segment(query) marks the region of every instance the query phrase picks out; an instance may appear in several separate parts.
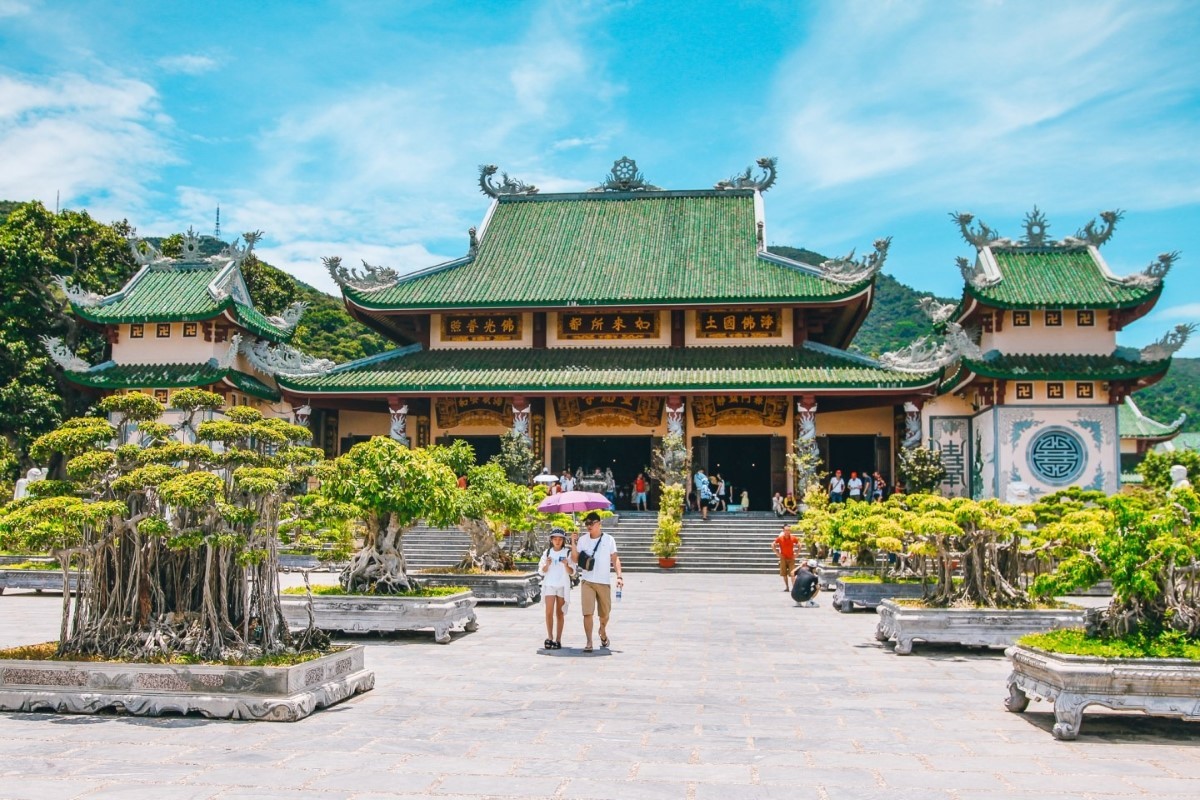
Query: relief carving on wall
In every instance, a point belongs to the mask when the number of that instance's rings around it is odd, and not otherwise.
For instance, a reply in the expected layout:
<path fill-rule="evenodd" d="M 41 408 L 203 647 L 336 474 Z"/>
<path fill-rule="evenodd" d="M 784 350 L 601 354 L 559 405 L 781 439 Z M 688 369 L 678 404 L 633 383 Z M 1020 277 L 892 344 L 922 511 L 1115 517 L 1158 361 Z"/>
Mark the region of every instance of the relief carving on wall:
<path fill-rule="evenodd" d="M 461 426 L 478 426 L 499 425 L 507 427 L 510 423 L 511 405 L 509 399 L 502 397 L 439 397 L 435 402 L 438 426 L 444 429 L 449 429 Z"/>
<path fill-rule="evenodd" d="M 553 403 L 556 419 L 560 427 L 571 428 L 585 423 L 602 427 L 623 427 L 631 424 L 649 428 L 657 427 L 661 421 L 665 401 L 662 397 L 626 395 L 591 396 L 554 398 Z"/>
<path fill-rule="evenodd" d="M 719 424 L 740 425 L 763 425 L 769 427 L 783 427 L 786 421 L 789 402 L 787 396 L 757 395 L 713 395 L 695 397 L 692 403 L 693 422 L 697 428 L 710 428 Z"/>

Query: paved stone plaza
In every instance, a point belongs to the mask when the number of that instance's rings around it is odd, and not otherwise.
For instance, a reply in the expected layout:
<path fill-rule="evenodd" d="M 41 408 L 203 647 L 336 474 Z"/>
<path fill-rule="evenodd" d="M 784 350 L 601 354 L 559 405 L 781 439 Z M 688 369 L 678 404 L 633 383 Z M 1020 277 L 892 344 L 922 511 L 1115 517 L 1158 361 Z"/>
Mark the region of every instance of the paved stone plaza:
<path fill-rule="evenodd" d="M 0 796 L 3 800 L 269 798 L 316 800 L 428 797 L 637 798 L 933 799 L 1069 797 L 1200 797 L 1200 725 L 1099 711 L 1086 717 L 1078 742 L 1053 741 L 1049 705 L 1035 702 L 1025 716 L 1003 711 L 1007 664 L 1000 653 L 919 647 L 913 656 L 899 657 L 874 641 L 874 613 L 837 614 L 823 595 L 821 609 L 794 608 L 777 577 L 633 574 L 613 617 L 613 657 L 548 657 L 535 654 L 545 636 L 541 608 L 483 607 L 480 630 L 441 647 L 427 634 L 383 639 L 368 636 L 367 665 L 377 673 L 376 690 L 296 724 L 221 722 L 197 718 L 61 717 L 45 714 L 0 714 Z M 0 647 L 55 638 L 61 599 L 53 595 L 10 592 L 0 598 Z M 578 602 L 571 607 L 565 647 L 583 645 Z"/>

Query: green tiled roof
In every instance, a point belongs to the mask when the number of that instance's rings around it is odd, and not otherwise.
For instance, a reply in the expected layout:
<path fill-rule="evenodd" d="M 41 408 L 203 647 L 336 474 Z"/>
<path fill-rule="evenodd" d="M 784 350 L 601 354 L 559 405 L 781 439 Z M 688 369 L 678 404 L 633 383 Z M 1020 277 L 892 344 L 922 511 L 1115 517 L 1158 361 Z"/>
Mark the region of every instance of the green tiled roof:
<path fill-rule="evenodd" d="M 1119 408 L 1118 427 L 1121 438 L 1166 439 L 1173 437 L 1186 420 L 1185 414 L 1170 424 L 1164 424 L 1144 415 L 1137 406 L 1132 398 L 1126 398 Z"/>
<path fill-rule="evenodd" d="M 1032 250 L 992 247 L 992 252 L 1003 279 L 991 286 L 979 288 L 967 282 L 966 292 L 984 304 L 1002 308 L 1078 308 L 1111 309 L 1134 307 L 1156 299 L 1161 290 L 1161 284 L 1152 288 L 1126 286 L 1109 279 L 1087 248 Z"/>
<path fill-rule="evenodd" d="M 164 389 L 206 386 L 225 381 L 234 387 L 248 394 L 272 401 L 280 400 L 280 393 L 253 376 L 231 368 L 222 368 L 213 360 L 202 364 L 118 364 L 107 362 L 85 371 L 67 371 L 63 374 L 69 380 L 80 385 L 105 390 L 130 389 Z"/>
<path fill-rule="evenodd" d="M 859 294 L 871 279 L 848 285 L 828 280 L 816 271 L 774 255 L 763 257 L 758 253 L 753 192 L 746 191 L 701 191 L 628 194 L 503 196 L 499 199 L 475 255 L 403 277 L 392 286 L 374 291 L 344 290 L 347 297 L 366 310 L 507 307 L 559 307 L 575 302 L 584 305 L 835 301 Z"/>
<path fill-rule="evenodd" d="M 209 261 L 154 264 L 144 268 L 119 291 L 105 298 L 95 305 L 86 305 L 71 301 L 73 312 L 85 320 L 101 324 L 146 323 L 196 321 L 209 320 L 232 308 L 237 318 L 250 332 L 276 342 L 290 340 L 293 331 L 275 324 L 251 306 L 238 302 L 229 293 L 217 301 L 209 290 L 210 285 L 228 265 Z"/>
<path fill-rule="evenodd" d="M 1171 442 L 1175 451 L 1184 450 L 1193 450 L 1200 451 L 1200 432 L 1184 432 L 1178 434 Z M 1170 452 L 1165 445 L 1165 443 L 1155 444 L 1154 450 L 1157 452 Z"/>
<path fill-rule="evenodd" d="M 328 373 L 312 377 L 277 377 L 282 388 L 303 392 L 433 392 L 658 391 L 723 389 L 740 391 L 861 388 L 874 389 L 923 387 L 937 380 L 939 373 L 903 374 L 888 369 L 870 359 L 809 342 L 802 350 L 789 347 L 720 347 L 698 348 L 634 347 L 529 349 L 524 348 L 441 350 L 421 350 L 411 347 L 341 365 Z"/>
<path fill-rule="evenodd" d="M 964 359 L 962 363 L 965 368 L 979 376 L 998 379 L 1031 380 L 1132 380 L 1164 373 L 1170 365 L 1170 358 L 1147 362 L 1130 360 L 1114 355 L 1103 356 L 1097 355 L 1060 354 L 1044 355 L 1003 355 L 993 351 L 980 360 Z"/>

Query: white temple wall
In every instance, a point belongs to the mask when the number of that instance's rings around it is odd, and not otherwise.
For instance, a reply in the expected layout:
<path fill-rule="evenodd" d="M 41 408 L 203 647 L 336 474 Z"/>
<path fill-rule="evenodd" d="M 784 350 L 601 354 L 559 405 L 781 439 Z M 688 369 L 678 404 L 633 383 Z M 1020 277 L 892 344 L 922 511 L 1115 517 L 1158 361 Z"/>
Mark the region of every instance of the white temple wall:
<path fill-rule="evenodd" d="M 228 350 L 229 343 L 204 341 L 202 323 L 198 327 L 197 335 L 193 337 L 183 337 L 183 323 L 169 323 L 170 337 L 157 337 L 157 323 L 148 323 L 143 326 L 143 337 L 131 338 L 131 325 L 118 325 L 119 339 L 112 347 L 111 359 L 120 364 L 186 363 L 203 363 L 214 357 L 219 358 Z"/>
<path fill-rule="evenodd" d="M 1072 486 L 1114 493 L 1119 489 L 1119 441 L 1117 427 L 1117 407 L 1106 406 L 1002 407 L 994 408 L 995 462 L 992 477 L 994 496 L 1016 502 L 1032 502 L 1041 496 Z"/>
<path fill-rule="evenodd" d="M 1024 382 L 1012 379 L 1007 385 L 1004 401 L 1006 405 L 1038 405 L 1068 403 L 1072 405 L 1108 405 L 1108 395 L 1099 381 L 1064 381 L 1058 382 L 1036 381 Z M 1050 394 L 1050 383 L 1061 383 L 1063 391 L 1061 396 L 1053 398 Z M 1022 384 L 1027 384 L 1031 396 L 1024 398 Z"/>
<path fill-rule="evenodd" d="M 1094 316 L 1094 324 L 1090 326 L 1080 326 L 1076 309 L 1061 310 L 1062 326 L 1045 326 L 1045 315 L 1049 312 L 1038 310 L 1029 311 L 1030 323 L 1029 327 L 1018 327 L 1013 324 L 1013 311 L 1006 312 L 1001 332 L 982 332 L 981 348 L 985 353 L 991 350 L 999 350 L 1005 353 L 1036 354 L 1040 355 L 1066 353 L 1082 355 L 1110 355 L 1116 347 L 1116 332 L 1108 330 L 1108 310 L 1096 310 L 1091 312 Z"/>

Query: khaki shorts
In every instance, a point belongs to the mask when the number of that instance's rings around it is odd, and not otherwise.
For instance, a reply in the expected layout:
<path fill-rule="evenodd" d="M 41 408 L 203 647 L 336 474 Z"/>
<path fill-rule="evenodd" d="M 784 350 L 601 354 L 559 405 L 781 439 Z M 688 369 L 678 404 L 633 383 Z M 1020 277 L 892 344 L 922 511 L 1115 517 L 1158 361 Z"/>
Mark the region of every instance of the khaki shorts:
<path fill-rule="evenodd" d="M 590 616 L 596 613 L 597 607 L 599 607 L 599 616 L 601 621 L 607 621 L 611 612 L 611 592 L 609 584 L 581 581 L 581 590 L 582 610 L 584 616 Z"/>
<path fill-rule="evenodd" d="M 795 567 L 796 562 L 794 558 L 789 559 L 780 557 L 779 562 L 779 574 L 786 577 L 790 576 Z"/>

